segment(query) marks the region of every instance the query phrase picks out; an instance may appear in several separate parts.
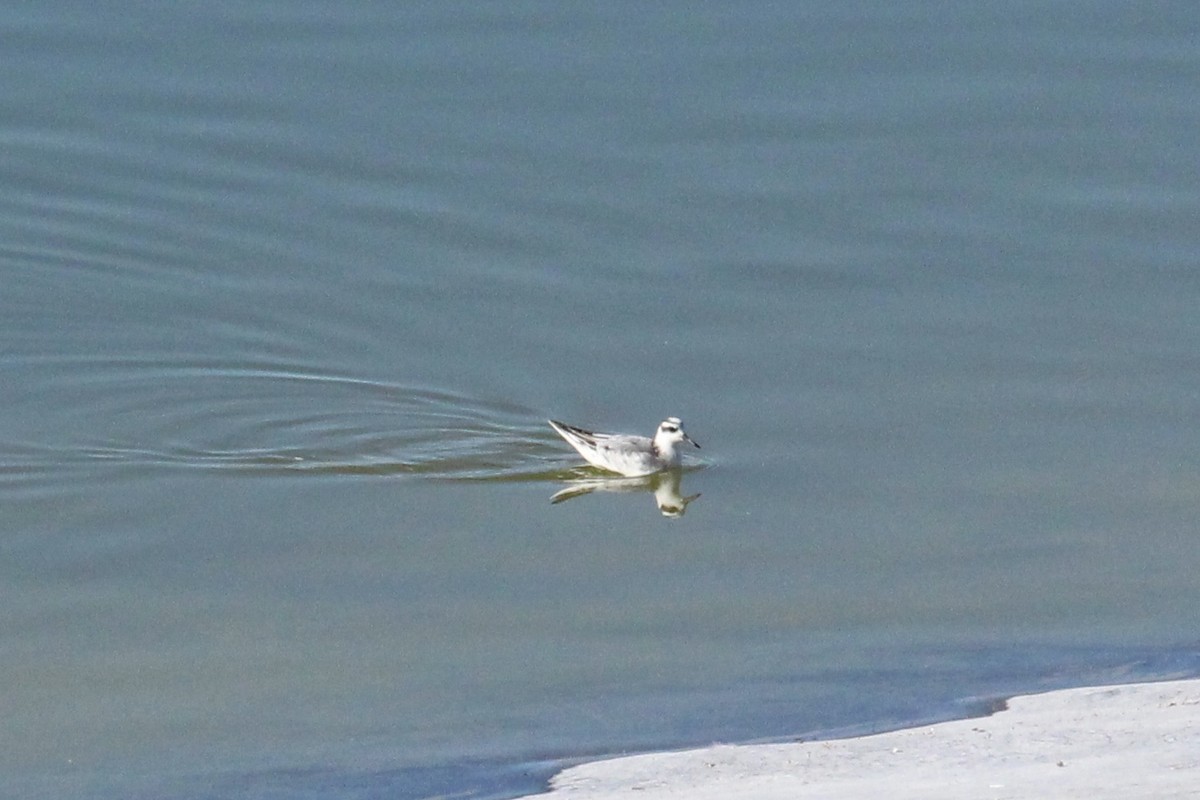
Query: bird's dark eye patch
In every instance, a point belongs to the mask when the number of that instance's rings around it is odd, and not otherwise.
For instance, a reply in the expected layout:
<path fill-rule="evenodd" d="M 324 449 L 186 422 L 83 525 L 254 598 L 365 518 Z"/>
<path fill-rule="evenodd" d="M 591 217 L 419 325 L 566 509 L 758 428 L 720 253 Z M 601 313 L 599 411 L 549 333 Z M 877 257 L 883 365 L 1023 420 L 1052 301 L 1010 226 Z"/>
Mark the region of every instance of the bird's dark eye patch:
<path fill-rule="evenodd" d="M 678 431 L 678 428 L 674 426 L 663 426 L 663 430 L 667 432 L 673 433 Z"/>

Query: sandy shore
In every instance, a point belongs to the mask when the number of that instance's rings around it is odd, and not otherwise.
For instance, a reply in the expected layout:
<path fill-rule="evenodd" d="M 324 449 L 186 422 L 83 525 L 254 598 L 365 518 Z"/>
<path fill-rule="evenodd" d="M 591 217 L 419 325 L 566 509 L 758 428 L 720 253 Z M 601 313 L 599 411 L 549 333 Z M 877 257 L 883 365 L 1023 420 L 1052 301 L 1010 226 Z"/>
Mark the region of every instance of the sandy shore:
<path fill-rule="evenodd" d="M 551 793 L 535 796 L 543 800 L 599 800 L 603 798 L 726 800 L 917 798 L 924 800 L 986 798 L 1129 800 L 1133 798 L 1200 798 L 1200 679 L 1067 690 L 1010 699 L 1006 709 L 987 717 L 955 721 L 858 738 L 772 745 L 716 746 L 687 751 L 641 755 L 585 764 L 566 770 L 553 779 Z"/>

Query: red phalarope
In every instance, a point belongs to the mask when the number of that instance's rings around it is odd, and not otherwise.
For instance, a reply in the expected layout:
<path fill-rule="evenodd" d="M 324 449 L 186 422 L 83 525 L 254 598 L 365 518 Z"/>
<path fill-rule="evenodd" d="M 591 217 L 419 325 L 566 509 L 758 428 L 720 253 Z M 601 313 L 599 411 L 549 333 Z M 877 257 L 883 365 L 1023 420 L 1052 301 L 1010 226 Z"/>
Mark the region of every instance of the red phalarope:
<path fill-rule="evenodd" d="M 597 467 L 631 477 L 643 476 L 681 465 L 681 453 L 677 445 L 685 441 L 696 447 L 701 447 L 684 432 L 681 420 L 676 417 L 668 417 L 658 427 L 653 439 L 641 436 L 592 432 L 549 419 L 549 424 L 587 461 Z"/>

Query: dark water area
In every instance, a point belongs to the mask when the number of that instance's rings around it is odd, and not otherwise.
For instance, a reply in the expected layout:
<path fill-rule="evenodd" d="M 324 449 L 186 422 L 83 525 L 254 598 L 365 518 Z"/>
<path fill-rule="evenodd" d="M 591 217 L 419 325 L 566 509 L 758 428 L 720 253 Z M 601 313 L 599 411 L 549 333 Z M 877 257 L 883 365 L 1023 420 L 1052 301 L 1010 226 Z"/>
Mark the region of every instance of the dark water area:
<path fill-rule="evenodd" d="M 975 712 L 999 696 L 1075 685 L 1196 675 L 1200 556 L 1200 171 L 1200 13 L 1190 4 L 809 4 L 331 6 L 311 3 L 63 3 L 0 10 L 0 186 L 0 675 L 0 797 L 497 798 L 535 790 L 550 772 L 579 758 L 696 744 L 860 732 Z M 646 435 L 673 414 L 703 446 L 674 478 L 618 483 L 585 468 L 545 420 Z"/>

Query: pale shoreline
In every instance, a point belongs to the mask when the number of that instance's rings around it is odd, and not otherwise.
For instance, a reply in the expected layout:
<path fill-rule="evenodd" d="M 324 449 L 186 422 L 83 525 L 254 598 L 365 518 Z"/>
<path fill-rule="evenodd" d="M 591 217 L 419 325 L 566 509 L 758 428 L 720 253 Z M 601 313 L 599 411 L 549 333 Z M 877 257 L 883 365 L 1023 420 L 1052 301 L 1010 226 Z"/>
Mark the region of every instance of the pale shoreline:
<path fill-rule="evenodd" d="M 526 796 L 540 800 L 608 800 L 613 798 L 715 800 L 786 800 L 811 797 L 844 800 L 875 797 L 967 800 L 971 798 L 1126 800 L 1133 798 L 1200 798 L 1200 679 L 1070 689 L 1015 697 L 991 716 L 951 721 L 853 738 L 779 744 L 719 745 L 690 750 L 623 757 L 577 765 L 554 776 L 549 793 Z"/>

